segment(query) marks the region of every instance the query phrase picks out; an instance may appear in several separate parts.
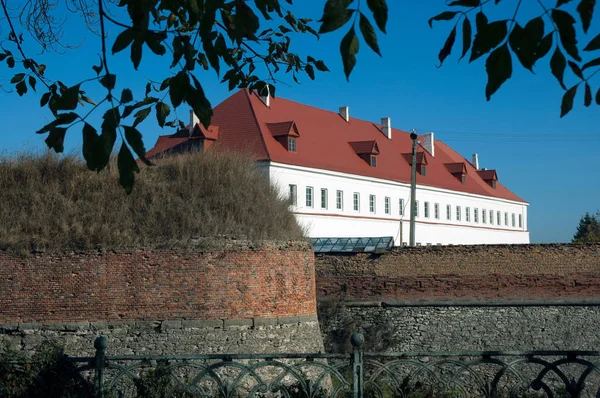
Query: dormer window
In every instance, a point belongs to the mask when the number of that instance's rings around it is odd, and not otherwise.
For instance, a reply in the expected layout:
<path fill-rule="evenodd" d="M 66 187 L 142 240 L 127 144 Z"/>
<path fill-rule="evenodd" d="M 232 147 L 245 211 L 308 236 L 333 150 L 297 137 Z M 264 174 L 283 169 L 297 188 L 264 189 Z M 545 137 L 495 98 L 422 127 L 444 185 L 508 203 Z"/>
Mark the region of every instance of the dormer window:
<path fill-rule="evenodd" d="M 446 163 L 444 164 L 449 172 L 463 184 L 466 184 L 466 180 L 467 170 L 465 163 L 466 162 L 458 162 L 454 163 Z"/>
<path fill-rule="evenodd" d="M 496 181 L 494 180 L 492 180 L 492 188 L 496 189 Z"/>
<path fill-rule="evenodd" d="M 371 167 L 377 167 L 377 156 L 380 152 L 376 141 L 374 140 L 372 141 L 361 141 L 349 142 L 350 145 L 354 152 Z"/>
<path fill-rule="evenodd" d="M 425 176 L 426 174 L 426 167 L 425 165 L 421 165 L 420 171 L 421 175 Z"/>
<path fill-rule="evenodd" d="M 426 174 L 426 166 L 428 163 L 426 153 L 421 151 L 416 153 L 416 171 L 420 173 L 423 176 L 427 175 Z M 412 167 L 412 153 L 404 153 L 403 155 L 406 160 L 411 167 Z"/>
<path fill-rule="evenodd" d="M 483 169 L 477 171 L 478 175 L 489 185 L 494 189 L 496 189 L 497 181 L 498 179 L 497 174 L 495 170 L 487 170 Z"/>
<path fill-rule="evenodd" d="M 297 148 L 296 141 L 300 136 L 296 125 L 294 121 L 289 121 L 287 122 L 271 123 L 267 123 L 267 127 L 270 132 L 275 139 L 289 152 L 296 152 Z"/>
<path fill-rule="evenodd" d="M 294 137 L 288 137 L 288 151 L 291 152 L 296 152 L 296 138 Z"/>

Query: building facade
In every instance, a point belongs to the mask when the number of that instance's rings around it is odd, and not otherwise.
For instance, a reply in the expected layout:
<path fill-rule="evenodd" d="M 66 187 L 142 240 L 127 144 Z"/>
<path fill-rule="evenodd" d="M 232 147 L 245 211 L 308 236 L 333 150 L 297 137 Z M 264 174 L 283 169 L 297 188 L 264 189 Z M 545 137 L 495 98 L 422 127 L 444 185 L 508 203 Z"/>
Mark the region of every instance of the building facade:
<path fill-rule="evenodd" d="M 408 243 L 410 214 L 410 183 L 412 140 L 407 132 L 392 128 L 390 118 L 383 118 L 379 124 L 351 118 L 348 106 L 341 107 L 338 113 L 323 110 L 280 98 L 262 97 L 242 89 L 215 107 L 211 126 L 205 130 L 191 114 L 190 128 L 170 136 L 161 136 L 148 154 L 150 158 L 161 154 L 174 153 L 191 148 L 204 149 L 213 145 L 248 153 L 256 159 L 259 168 L 284 197 L 290 197 L 292 211 L 296 214 L 298 221 L 312 238 L 392 237 L 396 246 Z M 500 184 L 495 170 L 480 169 L 476 154 L 469 162 L 441 141 L 436 141 L 432 132 L 419 137 L 417 155 L 417 174 L 415 238 L 417 245 L 529 243 L 527 220 L 528 203 Z"/>

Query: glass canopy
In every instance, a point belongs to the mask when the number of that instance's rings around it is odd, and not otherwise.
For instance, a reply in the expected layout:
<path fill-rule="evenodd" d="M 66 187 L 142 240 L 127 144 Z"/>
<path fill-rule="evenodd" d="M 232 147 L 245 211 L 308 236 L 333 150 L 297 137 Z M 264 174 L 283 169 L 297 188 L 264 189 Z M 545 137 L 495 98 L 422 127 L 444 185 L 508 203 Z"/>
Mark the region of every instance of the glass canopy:
<path fill-rule="evenodd" d="M 311 242 L 315 253 L 331 253 L 335 252 L 342 253 L 379 252 L 390 250 L 393 246 L 393 237 L 378 237 L 376 238 L 311 238 Z"/>

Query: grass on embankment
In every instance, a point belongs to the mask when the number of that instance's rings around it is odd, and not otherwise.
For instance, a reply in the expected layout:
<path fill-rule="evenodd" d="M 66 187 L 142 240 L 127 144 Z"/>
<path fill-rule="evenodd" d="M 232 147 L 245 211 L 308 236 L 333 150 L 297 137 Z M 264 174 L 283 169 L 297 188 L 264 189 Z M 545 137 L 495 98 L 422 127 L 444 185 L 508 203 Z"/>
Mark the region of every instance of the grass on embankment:
<path fill-rule="evenodd" d="M 108 170 L 98 173 L 88 171 L 82 161 L 75 156 L 65 156 L 21 154 L 0 158 L 0 249 L 23 253 L 35 250 L 57 251 L 69 250 L 135 248 L 159 248 L 201 237 L 226 236 L 252 240 L 265 239 L 303 239 L 303 234 L 286 202 L 280 198 L 251 160 L 242 156 L 213 151 L 206 154 L 190 154 L 158 160 L 155 167 L 142 167 L 141 173 L 137 174 L 133 192 L 128 197 L 118 183 L 118 172 L 113 161 Z"/>

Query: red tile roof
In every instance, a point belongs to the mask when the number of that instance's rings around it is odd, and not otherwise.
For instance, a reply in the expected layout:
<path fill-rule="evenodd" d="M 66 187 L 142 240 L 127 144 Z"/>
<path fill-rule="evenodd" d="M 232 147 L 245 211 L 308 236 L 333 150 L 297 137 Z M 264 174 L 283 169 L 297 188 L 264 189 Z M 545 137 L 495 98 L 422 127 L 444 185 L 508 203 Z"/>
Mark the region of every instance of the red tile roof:
<path fill-rule="evenodd" d="M 299 137 L 299 133 L 293 121 L 288 121 L 290 122 L 268 123 L 266 124 L 273 137 L 290 136 Z"/>
<path fill-rule="evenodd" d="M 412 141 L 409 133 L 392 128 L 392 139 L 388 139 L 381 131 L 381 125 L 353 118 L 346 122 L 338 113 L 320 109 L 281 98 L 271 98 L 269 108 L 254 94 L 246 90 L 240 90 L 215 107 L 211 126 L 219 126 L 217 146 L 231 150 L 249 153 L 257 160 L 269 160 L 274 162 L 340 172 L 406 183 L 410 183 L 411 166 L 402 155 L 412 151 Z M 417 175 L 417 184 L 527 203 L 499 183 L 493 188 L 482 179 L 471 164 L 462 156 L 449 147 L 442 141 L 436 140 L 435 157 L 425 155 L 423 146 L 419 145 L 419 151 L 428 161 L 427 175 Z M 290 153 L 275 139 L 271 126 L 288 123 L 293 120 L 299 134 L 297 152 Z M 357 155 L 355 150 L 349 142 L 376 141 L 379 153 L 377 167 L 373 168 Z M 463 184 L 448 171 L 447 163 L 462 163 L 465 170 L 471 177 Z M 149 157 L 179 143 L 168 136 L 160 136 L 156 146 L 149 151 Z M 418 138 L 423 142 L 423 136 Z"/>

